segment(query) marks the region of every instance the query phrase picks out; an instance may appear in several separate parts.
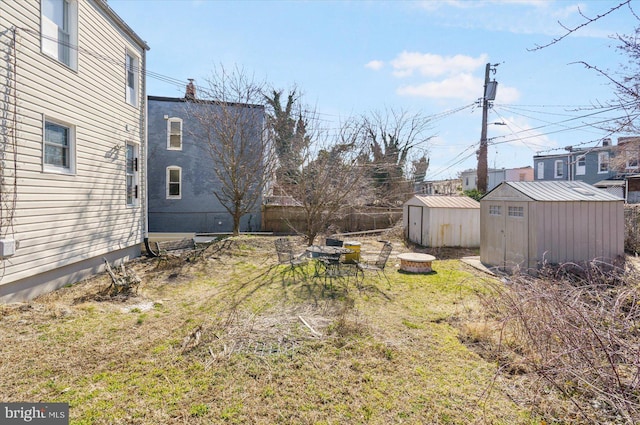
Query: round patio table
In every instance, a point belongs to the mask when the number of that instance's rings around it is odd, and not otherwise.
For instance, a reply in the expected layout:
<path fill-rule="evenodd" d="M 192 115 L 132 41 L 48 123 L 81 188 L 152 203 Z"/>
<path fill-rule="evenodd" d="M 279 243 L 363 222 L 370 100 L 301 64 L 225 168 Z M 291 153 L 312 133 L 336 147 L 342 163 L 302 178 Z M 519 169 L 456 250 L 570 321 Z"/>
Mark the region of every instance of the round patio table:
<path fill-rule="evenodd" d="M 351 253 L 354 251 L 348 248 L 332 246 L 320 245 L 313 245 L 306 248 L 307 252 L 311 253 L 312 257 L 338 257 L 341 255 Z"/>
<path fill-rule="evenodd" d="M 437 259 L 433 256 L 428 254 L 418 253 L 403 253 L 396 256 L 400 259 L 400 270 L 412 273 L 428 273 L 432 272 L 432 261 Z"/>

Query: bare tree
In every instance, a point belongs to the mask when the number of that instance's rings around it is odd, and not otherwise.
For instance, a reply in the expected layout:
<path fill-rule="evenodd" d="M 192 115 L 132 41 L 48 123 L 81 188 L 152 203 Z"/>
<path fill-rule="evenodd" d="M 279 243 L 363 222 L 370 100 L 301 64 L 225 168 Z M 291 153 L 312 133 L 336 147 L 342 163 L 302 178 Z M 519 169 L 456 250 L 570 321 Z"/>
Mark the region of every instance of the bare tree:
<path fill-rule="evenodd" d="M 305 134 L 306 130 L 299 107 L 300 93 L 296 87 L 290 89 L 286 97 L 286 103 L 282 106 L 283 90 L 271 89 L 268 94 L 264 94 L 264 100 L 269 108 L 268 125 L 271 131 L 275 151 L 278 157 L 279 163 L 277 173 L 278 180 L 283 180 L 284 176 L 296 174 L 302 162 L 302 152 L 309 141 Z M 298 108 L 295 114 L 293 108 Z"/>
<path fill-rule="evenodd" d="M 240 230 L 240 223 L 243 216 L 256 210 L 263 195 L 272 180 L 276 162 L 271 145 L 265 131 L 265 107 L 259 103 L 263 101 L 264 83 L 259 82 L 242 69 L 235 68 L 230 72 L 222 67 L 213 70 L 211 77 L 206 80 L 206 86 L 198 88 L 199 96 L 190 96 L 188 111 L 190 117 L 196 125 L 189 130 L 196 139 L 200 141 L 204 154 L 209 156 L 211 163 L 211 192 L 233 218 L 233 234 L 237 235 Z"/>
<path fill-rule="evenodd" d="M 410 172 L 407 167 L 410 162 L 412 153 L 419 150 L 426 152 L 426 145 L 433 136 L 428 136 L 426 133 L 429 128 L 430 119 L 419 114 L 409 114 L 408 111 L 388 109 L 383 113 L 375 112 L 369 117 L 363 117 L 364 127 L 370 149 L 371 155 L 367 162 L 370 176 L 376 189 L 377 203 L 394 205 L 403 202 L 413 193 Z M 413 164 L 423 168 L 425 175 L 428 161 L 424 154 Z"/>
<path fill-rule="evenodd" d="M 329 227 L 354 205 L 362 188 L 364 177 L 358 162 L 360 158 L 364 156 L 363 151 L 366 147 L 363 143 L 362 124 L 353 119 L 341 124 L 335 135 L 323 124 L 315 112 L 302 106 L 299 98 L 293 98 L 293 91 L 287 98 L 287 105 L 282 108 L 280 92 L 274 90 L 267 103 L 271 106 L 269 123 L 279 146 L 288 148 L 279 149 L 280 166 L 286 166 L 286 171 L 282 170 L 278 174 L 278 185 L 283 192 L 294 200 L 302 208 L 304 219 L 304 228 L 298 230 L 306 235 L 308 244 L 312 245 L 317 235 Z"/>

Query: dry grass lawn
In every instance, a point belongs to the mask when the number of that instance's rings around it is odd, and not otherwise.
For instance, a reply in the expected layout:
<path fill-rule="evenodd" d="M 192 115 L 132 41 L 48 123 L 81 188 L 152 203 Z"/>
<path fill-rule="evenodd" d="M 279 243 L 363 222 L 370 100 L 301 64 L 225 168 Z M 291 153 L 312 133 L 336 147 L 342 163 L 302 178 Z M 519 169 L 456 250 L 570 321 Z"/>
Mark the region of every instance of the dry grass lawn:
<path fill-rule="evenodd" d="M 243 236 L 218 242 L 208 248 L 199 260 L 140 258 L 129 265 L 143 279 L 137 297 L 113 298 L 104 295 L 110 279 L 104 274 L 26 303 L 0 306 L 0 400 L 7 402 L 69 402 L 72 424 L 518 424 L 538 423 L 530 412 L 514 403 L 508 380 L 496 377 L 496 365 L 484 360 L 460 342 L 457 323 L 472 314 L 477 305 L 476 291 L 484 291 L 485 275 L 452 258 L 434 262 L 435 273 L 427 275 L 402 274 L 395 267 L 395 253 L 410 250 L 397 240 L 387 273 L 392 285 L 372 273 L 359 286 L 353 278 L 327 286 L 319 278 L 292 279 L 276 264 L 273 238 Z M 380 249 L 375 239 L 363 240 L 363 257 Z M 441 251 L 437 255 L 442 259 L 455 253 Z"/>

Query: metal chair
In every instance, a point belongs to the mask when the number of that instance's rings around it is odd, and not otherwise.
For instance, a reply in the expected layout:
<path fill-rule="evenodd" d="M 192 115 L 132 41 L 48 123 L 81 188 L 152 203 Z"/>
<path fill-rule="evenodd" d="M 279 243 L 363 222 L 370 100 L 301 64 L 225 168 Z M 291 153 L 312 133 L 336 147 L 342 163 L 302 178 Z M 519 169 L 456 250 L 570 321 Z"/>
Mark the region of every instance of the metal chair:
<path fill-rule="evenodd" d="M 378 275 L 382 273 L 387 281 L 390 288 L 391 284 L 390 281 L 385 272 L 385 268 L 389 258 L 392 251 L 392 244 L 388 241 L 379 241 L 383 242 L 383 246 L 375 261 L 371 263 L 367 262 L 356 262 L 357 271 L 361 273 L 363 282 L 365 271 L 375 271 Z"/>
<path fill-rule="evenodd" d="M 279 264 L 289 266 L 283 270 L 283 279 L 286 274 L 291 273 L 295 281 L 298 274 L 306 277 L 306 266 L 309 260 L 308 256 L 306 252 L 298 255 L 294 253 L 293 245 L 289 239 L 285 238 L 279 238 L 275 240 L 275 245 Z"/>

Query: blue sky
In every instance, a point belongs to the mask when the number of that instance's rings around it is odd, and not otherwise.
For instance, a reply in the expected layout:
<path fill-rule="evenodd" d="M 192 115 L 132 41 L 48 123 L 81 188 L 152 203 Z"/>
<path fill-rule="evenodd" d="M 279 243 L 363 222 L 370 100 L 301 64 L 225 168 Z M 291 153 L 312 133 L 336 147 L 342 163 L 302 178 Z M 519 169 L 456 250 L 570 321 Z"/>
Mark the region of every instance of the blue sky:
<path fill-rule="evenodd" d="M 434 117 L 429 131 L 434 137 L 423 148 L 431 159 L 427 180 L 455 178 L 460 171 L 477 166 L 475 153 L 480 139 L 482 112 L 476 101 L 483 96 L 485 64 L 499 64 L 493 77 L 498 81 L 498 92 L 488 121 L 508 124 L 488 126 L 490 168 L 532 166 L 535 153 L 559 153 L 567 145 L 595 146 L 607 133 L 595 124 L 617 117 L 619 112 L 591 108 L 614 99 L 613 89 L 602 76 L 574 62 L 581 61 L 615 72 L 627 59 L 616 50 L 612 34 L 631 34 L 638 23 L 627 5 L 556 44 L 540 50 L 534 49 L 565 33 L 558 21 L 570 28 L 585 22 L 580 13 L 592 18 L 619 4 L 623 0 L 555 1 L 532 0 L 420 1 L 313 1 L 109 0 L 109 4 L 149 45 L 147 95 L 182 97 L 188 77 L 203 82 L 216 66 L 239 67 L 275 87 L 286 89 L 296 84 L 304 93 L 305 102 L 316 108 L 329 127 L 337 127 L 344 118 L 392 108 Z"/>

